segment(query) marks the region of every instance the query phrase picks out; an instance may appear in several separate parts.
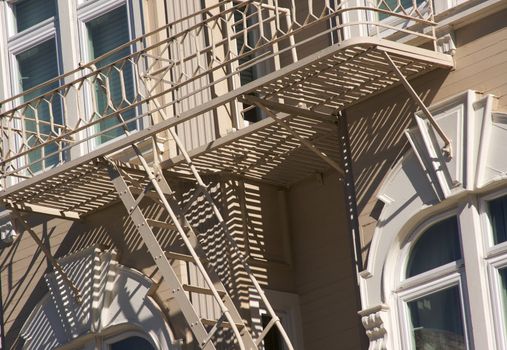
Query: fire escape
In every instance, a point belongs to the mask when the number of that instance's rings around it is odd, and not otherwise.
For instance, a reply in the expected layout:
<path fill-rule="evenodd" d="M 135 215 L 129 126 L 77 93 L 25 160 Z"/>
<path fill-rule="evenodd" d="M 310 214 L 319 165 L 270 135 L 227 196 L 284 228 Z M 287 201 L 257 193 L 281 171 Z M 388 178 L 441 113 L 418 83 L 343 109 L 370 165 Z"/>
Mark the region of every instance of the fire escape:
<path fill-rule="evenodd" d="M 352 6 L 357 1 L 343 1 L 338 5 L 328 1 L 225 0 L 135 39 L 97 59 L 36 88 L 59 86 L 27 102 L 24 97 L 30 90 L 2 102 L 1 125 L 1 203 L 14 212 L 74 292 L 77 301 L 81 298 L 79 290 L 24 220 L 28 213 L 38 213 L 74 220 L 87 216 L 115 203 L 123 203 L 165 281 L 168 285 L 201 349 L 219 348 L 216 335 L 226 328 L 234 344 L 241 349 L 257 349 L 271 328 L 277 328 L 289 349 L 294 348 L 247 262 L 247 257 L 233 238 L 205 180 L 210 175 L 225 174 L 286 186 L 320 171 L 334 168 L 340 177 L 347 177 L 342 154 L 343 142 L 337 135 L 347 108 L 401 83 L 408 91 L 442 139 L 446 151 L 452 153 L 449 142 L 409 83 L 410 79 L 440 68 L 447 69 L 453 66 L 452 57 L 436 51 L 434 18 L 431 3 L 406 5 L 406 1 L 366 1 L 362 6 Z M 202 236 L 191 223 L 188 210 L 191 202 L 203 199 L 215 215 L 225 239 L 231 246 L 272 319 L 262 332 L 254 335 L 213 268 L 213 263 L 201 245 Z M 199 147 L 190 147 L 177 127 L 195 120 L 194 128 L 204 128 L 202 115 L 212 115 L 227 122 L 228 127 L 210 143 Z M 205 285 L 195 286 L 182 283 L 171 265 L 176 259 L 193 264 L 203 277 Z M 217 319 L 203 319 L 195 309 L 189 294 L 207 295 L 221 312 Z M 155 233 L 161 230 L 178 233 L 186 251 L 163 251 Z M 192 197 L 183 203 L 172 183 L 178 180 L 192 181 L 195 187 Z M 153 201 L 166 212 L 166 219 L 150 218 L 140 205 L 143 200 Z M 102 64 L 109 56 L 128 49 L 129 54 L 111 64 Z M 260 121 L 245 127 L 242 116 L 258 115 Z M 132 79 L 134 89 L 126 87 Z M 416 46 L 423 42 L 429 49 Z"/>

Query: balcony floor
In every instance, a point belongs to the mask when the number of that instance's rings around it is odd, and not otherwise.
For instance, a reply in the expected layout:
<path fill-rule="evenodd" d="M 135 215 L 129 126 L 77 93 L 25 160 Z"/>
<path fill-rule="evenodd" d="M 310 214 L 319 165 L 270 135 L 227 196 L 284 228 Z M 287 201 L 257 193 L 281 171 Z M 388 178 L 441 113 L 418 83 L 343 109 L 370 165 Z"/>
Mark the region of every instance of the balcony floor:
<path fill-rule="evenodd" d="M 124 138 L 10 187 L 0 193 L 0 201 L 8 208 L 38 212 L 75 219 L 96 211 L 117 201 L 117 197 L 108 175 L 104 157 L 147 139 L 160 132 L 199 115 L 236 98 L 251 94 L 266 100 L 293 106 L 301 102 L 309 110 L 315 111 L 317 115 L 327 114 L 330 118 L 315 118 L 279 113 L 280 117 L 290 121 L 291 127 L 335 161 L 339 163 L 339 145 L 336 125 L 330 114 L 347 108 L 400 83 L 399 79 L 385 58 L 384 52 L 388 53 L 408 80 L 439 68 L 450 69 L 453 65 L 453 59 L 448 55 L 385 40 L 372 38 L 355 38 L 327 48 L 244 86 L 188 111 L 176 118 L 169 119 Z M 330 166 L 312 153 L 273 120 L 268 118 L 217 140 L 206 146 L 189 151 L 195 165 L 205 174 L 231 174 L 282 186 L 288 186 L 313 174 L 327 170 Z M 176 157 L 163 163 L 164 168 L 172 172 L 185 172 L 181 157 Z M 131 170 L 132 176 L 142 182 L 138 172 Z"/>

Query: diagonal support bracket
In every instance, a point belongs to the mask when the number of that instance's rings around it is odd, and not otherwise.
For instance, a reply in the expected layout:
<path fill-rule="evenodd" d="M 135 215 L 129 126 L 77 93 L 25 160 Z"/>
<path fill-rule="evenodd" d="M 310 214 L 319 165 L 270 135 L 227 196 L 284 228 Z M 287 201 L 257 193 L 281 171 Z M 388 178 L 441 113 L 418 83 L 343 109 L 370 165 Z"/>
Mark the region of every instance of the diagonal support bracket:
<path fill-rule="evenodd" d="M 28 232 L 33 239 L 44 254 L 53 267 L 61 276 L 64 281 L 70 288 L 72 292 L 77 303 L 80 304 L 82 303 L 82 298 L 81 294 L 79 290 L 76 286 L 70 279 L 68 275 L 63 268 L 54 257 L 49 250 L 24 218 L 15 210 L 12 210 L 12 216 L 16 218 L 21 225 L 22 225 L 24 230 Z"/>
<path fill-rule="evenodd" d="M 260 99 L 251 99 L 250 102 L 260 108 L 280 126 L 288 132 L 305 147 L 315 154 L 334 169 L 339 173 L 341 177 L 344 177 L 345 173 L 342 167 L 321 151 L 310 141 L 300 136 L 287 122 L 291 116 L 290 116 L 284 120 L 280 120 L 274 112 L 273 112 L 262 103 Z"/>
<path fill-rule="evenodd" d="M 433 116 L 427 107 L 421 99 L 417 94 L 411 85 L 398 67 L 387 52 L 385 50 L 383 53 L 387 61 L 391 66 L 403 85 L 417 105 L 418 105 L 432 126 L 444 142 L 444 146 L 442 150 L 448 157 L 452 158 L 453 154 L 451 142 L 445 133 L 441 128 L 436 122 Z"/>

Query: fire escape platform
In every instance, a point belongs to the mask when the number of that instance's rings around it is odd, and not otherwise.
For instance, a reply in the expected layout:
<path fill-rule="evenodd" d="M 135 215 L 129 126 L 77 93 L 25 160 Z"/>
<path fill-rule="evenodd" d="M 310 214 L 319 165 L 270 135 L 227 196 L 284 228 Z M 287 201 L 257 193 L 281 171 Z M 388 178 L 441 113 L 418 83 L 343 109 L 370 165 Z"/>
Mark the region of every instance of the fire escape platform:
<path fill-rule="evenodd" d="M 307 147 L 303 147 L 301 139 L 309 140 L 323 155 L 340 164 L 340 142 L 337 128 L 338 112 L 400 84 L 400 79 L 386 57 L 386 52 L 408 80 L 440 68 L 449 69 L 454 63 L 451 56 L 383 39 L 364 37 L 358 37 L 326 48 L 201 105 L 106 145 L 78 158 L 68 161 L 9 187 L 0 192 L 0 201 L 9 208 L 77 219 L 119 201 L 109 177 L 105 157 L 128 148 L 132 144 L 146 142 L 159 133 L 236 99 L 241 102 L 250 103 L 249 95 L 261 102 L 262 106 L 276 114 L 277 120 L 269 117 L 247 127 L 231 133 L 199 148 L 188 151 L 194 163 L 202 174 L 230 174 L 281 186 L 288 186 L 317 173 L 325 172 L 331 167 Z M 187 170 L 182 157 L 176 156 L 162 163 L 169 176 L 175 173 L 185 174 Z M 142 183 L 146 181 L 133 167 L 126 170 L 133 180 Z M 298 134 L 298 138 L 284 128 L 283 123 Z"/>

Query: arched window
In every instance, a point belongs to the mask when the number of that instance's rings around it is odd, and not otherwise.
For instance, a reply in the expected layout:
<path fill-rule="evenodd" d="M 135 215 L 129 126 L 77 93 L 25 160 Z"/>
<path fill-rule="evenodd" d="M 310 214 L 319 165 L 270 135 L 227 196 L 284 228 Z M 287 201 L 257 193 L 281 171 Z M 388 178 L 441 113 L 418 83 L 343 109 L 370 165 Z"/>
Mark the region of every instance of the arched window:
<path fill-rule="evenodd" d="M 405 277 L 401 282 L 398 290 L 400 309 L 406 330 L 404 334 L 404 347 L 408 349 L 424 350 L 429 349 L 467 349 L 466 330 L 464 312 L 462 286 L 462 256 L 458 224 L 456 216 L 451 216 L 435 223 L 419 231 L 407 243 L 405 249 L 409 254 L 403 258 L 406 260 Z"/>
<path fill-rule="evenodd" d="M 488 349 L 507 350 L 507 177 L 507 165 L 502 150 L 507 149 L 507 113 L 493 111 L 494 97 L 490 95 L 480 96 L 473 91 L 467 91 L 430 108 L 443 131 L 453 135 L 453 158 L 443 154 L 438 136 L 425 119 L 416 114 L 417 126 L 406 131 L 411 147 L 392 170 L 379 191 L 378 199 L 384 203 L 377 224 L 368 257 L 367 269 L 360 274 L 363 309 L 360 313 L 370 342 L 370 349 Z"/>
<path fill-rule="evenodd" d="M 149 341 L 142 337 L 138 336 L 129 336 L 125 338 L 120 340 L 115 340 L 109 343 L 108 346 L 109 350 L 130 350 L 128 349 L 137 350 L 155 350 L 153 346 Z"/>

